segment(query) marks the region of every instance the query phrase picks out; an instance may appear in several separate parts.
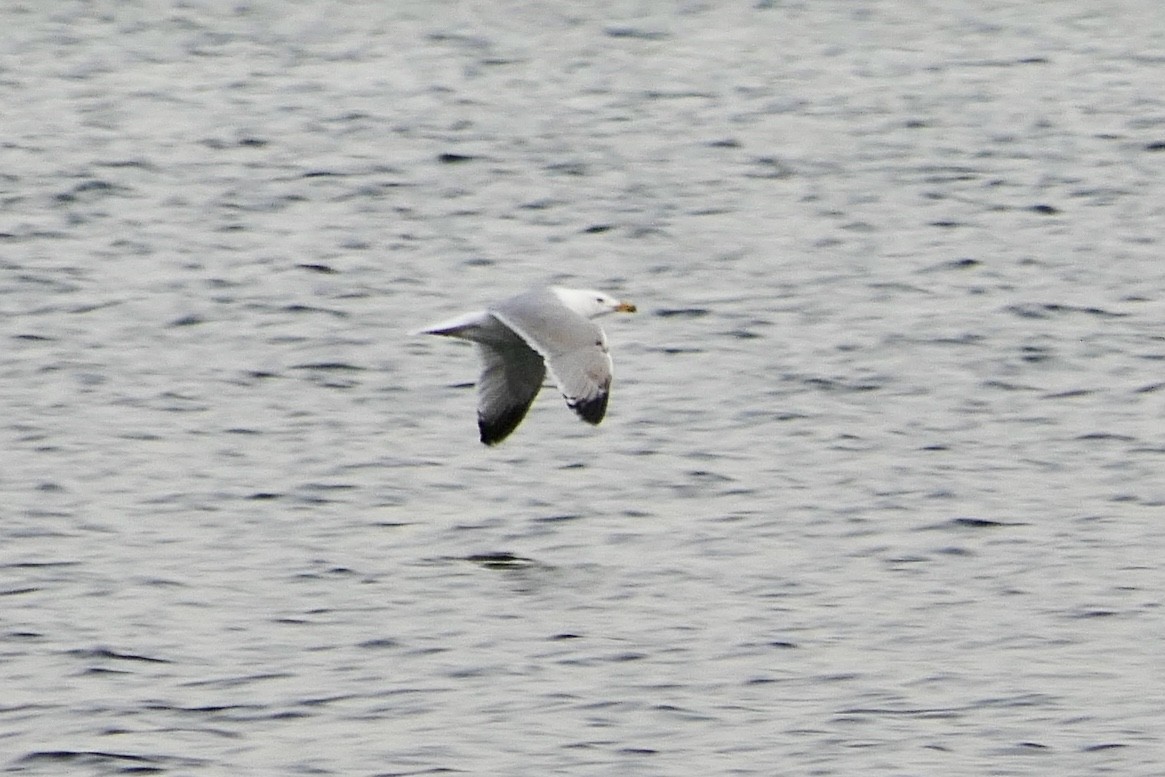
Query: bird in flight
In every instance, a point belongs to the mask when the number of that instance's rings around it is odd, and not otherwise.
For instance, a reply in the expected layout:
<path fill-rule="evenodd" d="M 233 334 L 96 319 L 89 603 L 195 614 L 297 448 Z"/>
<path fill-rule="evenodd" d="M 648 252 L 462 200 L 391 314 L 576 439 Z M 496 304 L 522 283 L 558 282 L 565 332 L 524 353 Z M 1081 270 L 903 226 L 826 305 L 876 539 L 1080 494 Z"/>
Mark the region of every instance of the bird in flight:
<path fill-rule="evenodd" d="M 599 291 L 551 287 L 530 290 L 489 307 L 486 311 L 471 313 L 418 330 L 417 334 L 432 334 L 468 340 L 476 345 L 483 367 L 478 384 L 477 416 L 481 442 L 492 447 L 505 439 L 521 423 L 549 372 L 572 410 L 588 423 L 596 426 L 605 416 L 612 378 L 612 362 L 604 332 L 591 319 L 612 312 L 636 312 L 636 306 Z"/>

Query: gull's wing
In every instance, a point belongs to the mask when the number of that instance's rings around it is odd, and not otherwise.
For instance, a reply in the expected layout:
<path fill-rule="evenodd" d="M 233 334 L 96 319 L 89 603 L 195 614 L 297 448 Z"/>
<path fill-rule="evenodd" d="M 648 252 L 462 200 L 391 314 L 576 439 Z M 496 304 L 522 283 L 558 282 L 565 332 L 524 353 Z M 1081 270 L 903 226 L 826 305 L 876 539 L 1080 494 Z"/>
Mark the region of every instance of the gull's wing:
<path fill-rule="evenodd" d="M 590 424 L 597 425 L 604 418 L 608 403 L 612 376 L 612 363 L 604 342 L 601 348 L 593 345 L 588 349 L 572 351 L 548 360 L 548 366 L 569 407 Z"/>
<path fill-rule="evenodd" d="M 481 441 L 487 445 L 494 445 L 502 441 L 520 424 L 541 387 L 545 377 L 545 368 L 542 356 L 533 350 L 518 336 L 504 341 L 477 342 L 476 346 L 483 364 L 483 370 L 478 383 L 478 423 Z"/>
<path fill-rule="evenodd" d="M 516 333 L 543 358 L 568 405 L 584 420 L 597 425 L 605 416 L 612 377 L 612 364 L 604 334 L 596 324 L 566 307 L 550 292 L 530 292 L 507 301 L 489 312 Z"/>

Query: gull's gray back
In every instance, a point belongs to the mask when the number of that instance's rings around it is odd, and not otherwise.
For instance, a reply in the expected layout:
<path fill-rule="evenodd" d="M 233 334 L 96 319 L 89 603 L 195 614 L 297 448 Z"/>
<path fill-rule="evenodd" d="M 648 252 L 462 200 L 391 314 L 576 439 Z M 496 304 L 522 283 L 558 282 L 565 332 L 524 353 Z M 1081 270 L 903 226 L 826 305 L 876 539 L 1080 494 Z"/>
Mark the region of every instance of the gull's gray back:
<path fill-rule="evenodd" d="M 600 328 L 596 324 L 566 307 L 549 288 L 530 290 L 491 307 L 490 312 L 496 312 L 503 321 L 509 323 L 529 340 L 535 349 L 547 355 L 557 354 L 598 345 L 605 346 L 605 338 Z"/>

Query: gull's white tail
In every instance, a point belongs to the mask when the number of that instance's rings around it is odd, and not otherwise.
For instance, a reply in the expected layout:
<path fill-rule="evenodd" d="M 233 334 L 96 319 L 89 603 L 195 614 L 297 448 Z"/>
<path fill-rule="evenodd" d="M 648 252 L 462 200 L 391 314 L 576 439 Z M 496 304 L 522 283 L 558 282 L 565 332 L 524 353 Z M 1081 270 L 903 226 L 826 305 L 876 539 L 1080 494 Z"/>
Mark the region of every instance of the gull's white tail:
<path fill-rule="evenodd" d="M 469 340 L 476 340 L 473 334 L 486 324 L 489 317 L 488 313 L 482 311 L 467 314 L 413 331 L 412 335 L 428 334 L 454 337 Z"/>

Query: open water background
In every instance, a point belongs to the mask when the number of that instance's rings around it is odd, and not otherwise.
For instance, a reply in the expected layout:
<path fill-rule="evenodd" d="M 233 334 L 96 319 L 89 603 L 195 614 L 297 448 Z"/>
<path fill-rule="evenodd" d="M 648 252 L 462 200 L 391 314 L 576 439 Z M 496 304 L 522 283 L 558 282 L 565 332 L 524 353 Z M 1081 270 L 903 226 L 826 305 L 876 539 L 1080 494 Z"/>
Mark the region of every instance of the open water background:
<path fill-rule="evenodd" d="M 0 773 L 36 775 L 389 775 L 447 773 L 517 775 L 1159 775 L 1165 772 L 1165 254 L 1165 14 L 1157 2 L 422 2 L 71 2 L 0 4 Z M 513 438 L 494 450 L 475 442 L 472 349 L 408 331 L 547 281 L 605 289 L 639 303 L 640 315 L 604 319 L 618 375 L 607 421 L 592 430 L 547 390 Z"/>

